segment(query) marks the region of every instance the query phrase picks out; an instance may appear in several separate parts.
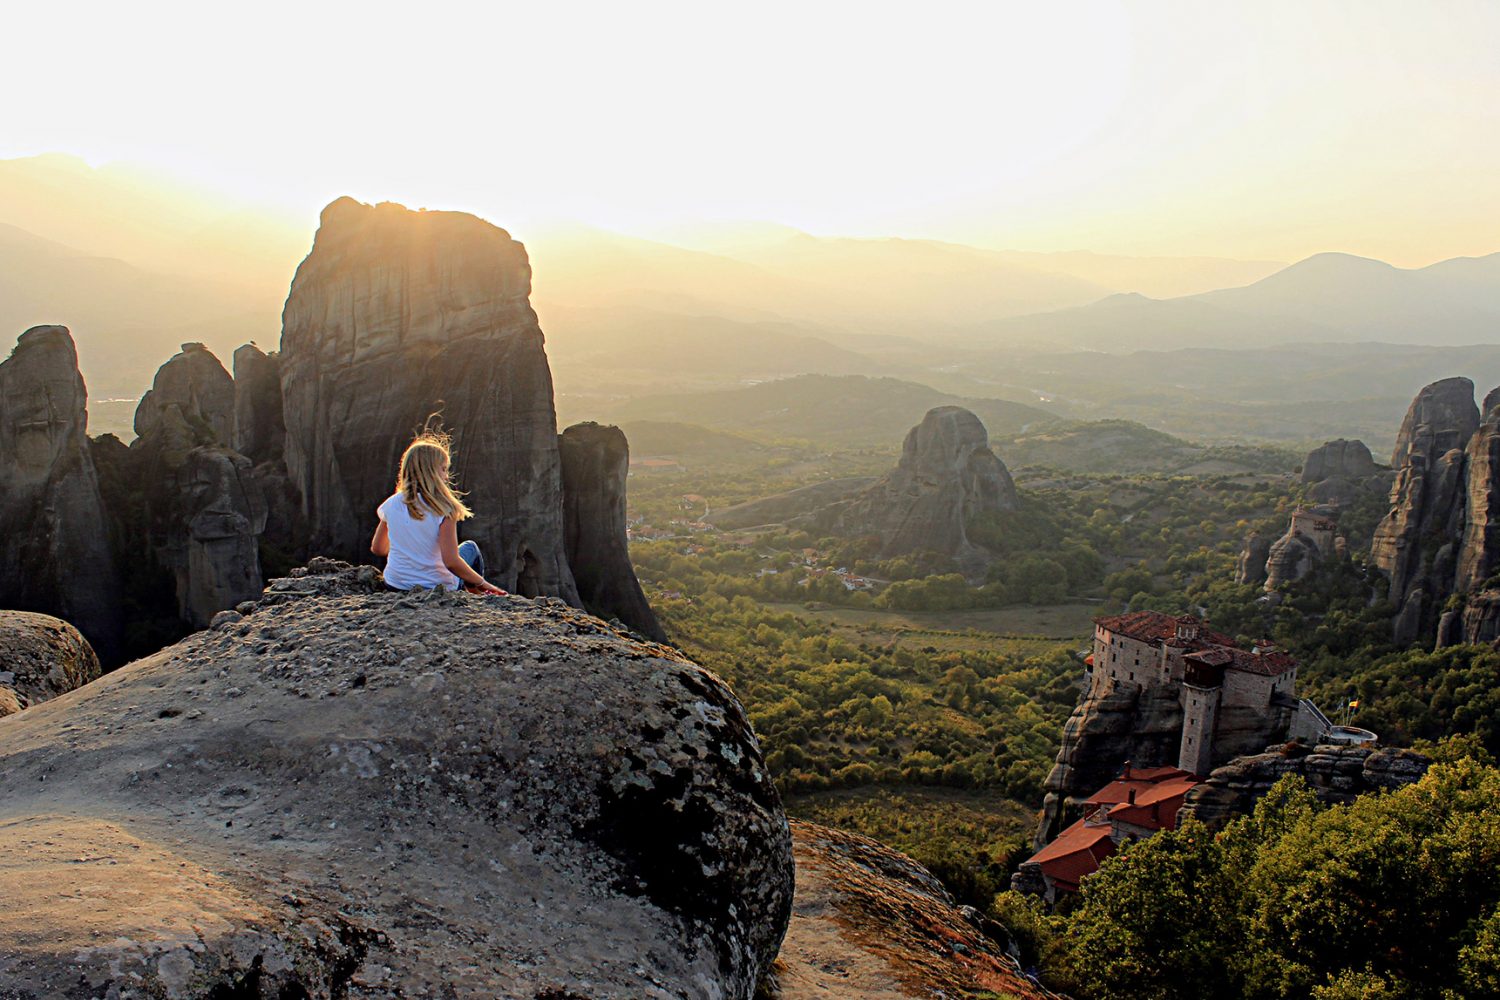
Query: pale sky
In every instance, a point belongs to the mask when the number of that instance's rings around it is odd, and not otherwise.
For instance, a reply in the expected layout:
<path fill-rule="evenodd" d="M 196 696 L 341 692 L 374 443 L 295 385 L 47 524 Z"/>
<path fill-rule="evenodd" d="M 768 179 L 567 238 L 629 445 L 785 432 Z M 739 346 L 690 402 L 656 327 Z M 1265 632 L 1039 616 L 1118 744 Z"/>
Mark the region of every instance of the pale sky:
<path fill-rule="evenodd" d="M 1454 0 L 1254 0 L 1250 2 L 755 2 L 316 3 L 141 3 L 10 4 L 0 52 L 0 158 L 64 151 L 96 163 L 131 161 L 309 216 L 336 194 L 474 211 L 505 226 L 563 217 L 636 233 L 697 220 L 769 220 L 824 234 L 923 236 L 1020 249 L 1216 255 L 1291 260 L 1326 249 L 1361 253 L 1408 266 L 1500 248 L 1500 3 Z"/>

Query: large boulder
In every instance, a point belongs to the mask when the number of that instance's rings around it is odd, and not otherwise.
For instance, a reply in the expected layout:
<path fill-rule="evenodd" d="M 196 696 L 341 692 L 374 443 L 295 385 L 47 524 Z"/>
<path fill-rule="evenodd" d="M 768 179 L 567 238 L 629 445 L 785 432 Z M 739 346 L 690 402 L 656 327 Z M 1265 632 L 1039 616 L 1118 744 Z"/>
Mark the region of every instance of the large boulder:
<path fill-rule="evenodd" d="M 1459 591 L 1467 591 L 1482 585 L 1500 570 L 1500 409 L 1488 413 L 1468 444 L 1466 489 L 1463 534 L 1458 556 L 1456 587 Z"/>
<path fill-rule="evenodd" d="M 629 557 L 626 527 L 626 488 L 629 466 L 629 450 L 625 435 L 619 428 L 590 422 L 568 427 L 559 437 L 563 489 L 564 517 L 567 559 L 584 606 L 596 615 L 617 619 L 648 638 L 664 642 L 668 640 L 640 586 Z"/>
<path fill-rule="evenodd" d="M 86 391 L 70 332 L 62 326 L 41 326 L 24 332 L 9 357 L 0 363 L 0 531 L 0 606 L 52 614 L 74 624 L 103 656 L 113 659 L 121 640 L 122 618 L 104 508 L 86 428 Z"/>
<path fill-rule="evenodd" d="M 931 409 L 906 437 L 897 467 L 850 499 L 828 507 L 819 516 L 821 526 L 836 534 L 851 536 L 874 535 L 880 539 L 883 558 L 929 551 L 950 556 L 971 575 L 982 572 L 989 558 L 967 538 L 968 523 L 977 515 L 1015 509 L 1020 501 L 1007 466 L 990 450 L 987 430 L 975 414 L 959 406 L 944 406 Z"/>
<path fill-rule="evenodd" d="M 491 581 L 519 594 L 559 596 L 576 606 L 580 600 L 566 559 L 561 472 L 551 376 L 536 315 L 529 304 L 531 272 L 525 249 L 503 230 L 464 213 L 413 211 L 389 202 L 371 206 L 343 197 L 326 207 L 311 251 L 298 268 L 285 306 L 280 354 L 287 470 L 303 504 L 313 549 L 353 559 L 365 552 L 377 506 L 392 490 L 399 454 L 428 416 L 439 411 L 454 437 L 456 477 L 476 512 L 464 532 L 484 548 Z"/>
<path fill-rule="evenodd" d="M 0 716 L 52 699 L 75 689 L 100 676 L 100 663 L 92 647 L 76 628 L 52 616 L 28 612 L 0 611 Z"/>
<path fill-rule="evenodd" d="M 555 600 L 386 592 L 375 570 L 316 561 L 308 572 L 274 582 L 260 601 L 220 615 L 213 626 L 70 695 L 0 722 L 0 996 L 303 997 L 749 998 L 776 953 L 792 908 L 792 847 L 787 822 L 742 709 L 723 682 L 664 646 L 641 642 Z"/>
<path fill-rule="evenodd" d="M 1358 440 L 1336 439 L 1325 443 L 1312 450 L 1303 462 L 1301 481 L 1305 484 L 1315 484 L 1334 478 L 1359 480 L 1373 476 L 1377 470 L 1368 447 Z"/>
<path fill-rule="evenodd" d="M 1247 815 L 1276 782 L 1289 773 L 1303 778 L 1323 803 L 1347 804 L 1360 795 L 1418 782 L 1433 762 L 1430 758 L 1411 750 L 1383 747 L 1322 745 L 1312 748 L 1290 743 L 1284 747 L 1259 754 L 1240 757 L 1212 771 L 1206 780 L 1188 792 L 1181 814 L 1217 827 L 1238 816 Z"/>

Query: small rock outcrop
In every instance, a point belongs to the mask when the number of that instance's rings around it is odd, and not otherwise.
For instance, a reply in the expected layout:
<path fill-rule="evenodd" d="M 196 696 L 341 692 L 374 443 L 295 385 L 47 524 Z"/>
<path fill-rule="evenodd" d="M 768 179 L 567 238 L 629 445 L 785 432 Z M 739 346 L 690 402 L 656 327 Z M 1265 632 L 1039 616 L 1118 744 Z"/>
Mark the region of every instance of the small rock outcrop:
<path fill-rule="evenodd" d="M 1302 484 L 1316 484 L 1332 478 L 1355 479 L 1365 479 L 1378 472 L 1368 447 L 1358 440 L 1336 439 L 1325 443 L 1311 451 L 1303 462 L 1301 480 Z"/>
<path fill-rule="evenodd" d="M 276 357 L 265 353 L 253 344 L 246 344 L 235 350 L 233 357 L 234 418 L 231 447 L 257 464 L 279 458 L 282 453 L 285 435 L 279 368 Z"/>
<path fill-rule="evenodd" d="M 956 405 L 933 408 L 906 437 L 898 467 L 850 499 L 826 508 L 817 518 L 828 531 L 847 536 L 875 535 L 882 540 L 880 555 L 885 558 L 928 551 L 949 555 L 970 574 L 982 572 L 989 557 L 968 539 L 967 524 L 978 514 L 1016 509 L 1020 500 L 1008 469 L 989 447 L 988 432 L 975 414 Z"/>
<path fill-rule="evenodd" d="M 1289 773 L 1303 777 L 1321 801 L 1331 804 L 1346 804 L 1363 794 L 1418 782 L 1433 762 L 1430 758 L 1411 750 L 1365 746 L 1320 745 L 1314 748 L 1291 743 L 1283 748 L 1235 759 L 1211 772 L 1207 779 L 1189 791 L 1180 814 L 1217 827 L 1238 816 L 1247 815 L 1276 782 Z"/>
<path fill-rule="evenodd" d="M 584 606 L 597 616 L 616 619 L 648 638 L 665 643 L 667 639 L 636 578 L 629 556 L 626 529 L 626 487 L 629 465 L 628 443 L 623 432 L 617 427 L 586 423 L 569 427 L 559 436 L 567 559 Z"/>
<path fill-rule="evenodd" d="M 100 676 L 100 663 L 92 647 L 76 628 L 52 616 L 28 612 L 0 611 L 0 717 L 67 693 Z"/>
<path fill-rule="evenodd" d="M 829 1000 L 843 997 L 864 1000 L 907 1000 L 912 997 L 1008 997 L 1017 1000 L 1046 1000 L 1055 996 L 1028 979 L 1011 956 L 996 942 L 1006 938 L 1006 931 L 971 908 L 958 906 L 939 881 L 912 859 L 863 836 L 795 820 L 792 829 L 797 871 L 796 903 L 779 958 L 766 982 L 765 995 L 776 1000 Z"/>
<path fill-rule="evenodd" d="M 1246 538 L 1236 562 L 1235 583 L 1255 585 L 1264 583 L 1267 577 L 1267 561 L 1270 555 L 1272 542 L 1257 531 L 1252 531 Z"/>
<path fill-rule="evenodd" d="M 1462 612 L 1456 611 L 1445 612 L 1445 618 L 1451 615 L 1459 618 L 1460 625 L 1445 634 L 1441 629 L 1437 643 L 1438 647 L 1455 644 L 1460 641 L 1472 644 L 1492 643 L 1500 638 L 1500 589 L 1488 588 L 1468 596 Z"/>
<path fill-rule="evenodd" d="M 1473 397 L 1474 384 L 1466 378 L 1450 378 L 1431 384 L 1418 393 L 1403 423 L 1392 462 L 1396 475 L 1391 494 L 1391 510 L 1375 529 L 1370 555 L 1372 564 L 1389 579 L 1388 599 L 1399 610 L 1394 627 L 1396 641 L 1407 642 L 1433 633 L 1444 601 L 1453 592 L 1468 496 L 1466 449 L 1480 421 Z"/>
<path fill-rule="evenodd" d="M 0 996 L 52 995 L 60 982 L 84 996 L 101 996 L 113 984 L 141 996 L 415 997 L 434 996 L 749 999 L 777 951 L 790 917 L 793 883 L 791 832 L 742 708 L 722 682 L 665 646 L 638 641 L 557 600 L 384 592 L 376 570 L 317 561 L 194 635 L 65 698 L 0 721 L 0 895 L 8 902 L 0 922 Z"/>
<path fill-rule="evenodd" d="M 253 474 L 251 460 L 227 446 L 233 432 L 235 386 L 217 358 L 200 345 L 188 344 L 159 370 L 152 388 L 143 399 L 135 417 L 139 436 L 130 447 L 129 469 L 143 500 L 136 510 L 123 503 L 113 504 L 150 549 L 135 558 L 153 558 L 174 579 L 177 615 L 185 622 L 202 628 L 215 613 L 258 595 L 263 585 L 259 559 L 259 538 L 266 528 L 267 506 L 262 486 Z"/>
<path fill-rule="evenodd" d="M 324 209 L 312 250 L 298 268 L 285 306 L 279 359 L 288 474 L 302 501 L 313 550 L 353 559 L 365 552 L 375 507 L 391 493 L 399 453 L 428 416 L 438 411 L 454 433 L 456 478 L 477 514 L 464 529 L 485 551 L 491 581 L 518 594 L 558 596 L 577 606 L 579 598 L 565 553 L 561 470 L 551 376 L 536 315 L 529 304 L 531 271 L 525 249 L 500 228 L 463 212 L 413 211 L 392 203 L 371 206 L 343 197 Z"/>
<path fill-rule="evenodd" d="M 104 506 L 86 427 L 86 392 L 70 332 L 63 326 L 40 326 L 24 332 L 10 356 L 0 363 L 0 528 L 0 607 L 34 611 L 57 616 L 75 625 L 104 657 L 113 656 L 121 641 L 122 622 L 112 553 L 109 547 Z"/>

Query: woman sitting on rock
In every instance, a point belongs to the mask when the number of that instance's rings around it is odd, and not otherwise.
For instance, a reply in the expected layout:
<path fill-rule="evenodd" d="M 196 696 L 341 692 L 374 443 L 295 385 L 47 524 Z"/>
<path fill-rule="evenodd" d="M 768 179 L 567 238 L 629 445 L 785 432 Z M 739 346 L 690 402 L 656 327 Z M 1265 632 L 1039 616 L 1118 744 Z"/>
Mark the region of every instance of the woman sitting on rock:
<path fill-rule="evenodd" d="M 372 554 L 387 557 L 384 580 L 391 589 L 435 588 L 454 589 L 464 586 L 473 593 L 506 594 L 483 578 L 484 560 L 475 541 L 457 542 L 456 523 L 472 515 L 450 482 L 450 437 L 430 425 L 417 435 L 402 455 L 394 494 L 376 508 L 380 522 L 370 545 Z"/>

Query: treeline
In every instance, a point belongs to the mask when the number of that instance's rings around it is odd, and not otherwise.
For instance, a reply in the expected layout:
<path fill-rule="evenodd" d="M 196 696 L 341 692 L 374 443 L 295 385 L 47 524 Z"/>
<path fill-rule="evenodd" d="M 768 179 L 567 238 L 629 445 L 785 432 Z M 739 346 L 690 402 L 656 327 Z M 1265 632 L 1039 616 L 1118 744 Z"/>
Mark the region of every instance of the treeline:
<path fill-rule="evenodd" d="M 911 785 L 993 789 L 998 794 L 1025 802 L 1036 801 L 1057 749 L 1062 723 L 1074 704 L 1079 664 L 1065 649 L 1027 658 L 988 648 L 950 651 L 891 643 L 855 642 L 829 633 L 828 626 L 767 608 L 748 598 L 707 593 L 691 600 L 657 600 L 665 625 L 690 656 L 727 680 L 745 705 L 779 787 L 786 794 L 868 785 Z"/>

